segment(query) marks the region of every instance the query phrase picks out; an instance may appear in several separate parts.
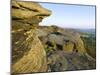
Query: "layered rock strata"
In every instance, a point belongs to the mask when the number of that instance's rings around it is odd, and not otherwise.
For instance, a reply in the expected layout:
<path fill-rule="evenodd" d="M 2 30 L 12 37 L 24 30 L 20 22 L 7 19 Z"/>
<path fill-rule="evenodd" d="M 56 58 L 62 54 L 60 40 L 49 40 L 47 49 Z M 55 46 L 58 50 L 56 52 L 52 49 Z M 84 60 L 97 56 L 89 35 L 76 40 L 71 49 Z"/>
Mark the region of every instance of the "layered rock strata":
<path fill-rule="evenodd" d="M 46 72 L 47 70 L 47 68 L 46 53 L 42 44 L 38 37 L 38 36 L 35 32 L 37 25 L 38 27 L 39 22 L 41 22 L 43 18 L 44 18 L 50 15 L 51 13 L 52 12 L 44 8 L 37 3 L 31 2 L 25 2 L 15 1 L 13 0 L 12 3 L 12 13 L 11 11 L 12 15 L 12 74 L 20 73 L 24 73 L 41 72 Z"/>
<path fill-rule="evenodd" d="M 54 26 L 40 26 L 39 23 L 45 18 L 51 15 L 51 11 L 44 8 L 39 4 L 34 2 L 25 2 L 12 0 L 12 27 L 11 32 L 12 36 L 12 65 L 12 74 L 32 73 L 41 72 L 52 72 L 65 71 L 80 70 L 91 69 L 95 69 L 96 67 L 96 60 L 89 55 L 84 45 L 89 45 L 85 43 L 81 38 L 81 34 L 73 30 L 69 29 L 65 29 L 52 25 Z M 92 50 L 91 47 L 90 49 Z"/>

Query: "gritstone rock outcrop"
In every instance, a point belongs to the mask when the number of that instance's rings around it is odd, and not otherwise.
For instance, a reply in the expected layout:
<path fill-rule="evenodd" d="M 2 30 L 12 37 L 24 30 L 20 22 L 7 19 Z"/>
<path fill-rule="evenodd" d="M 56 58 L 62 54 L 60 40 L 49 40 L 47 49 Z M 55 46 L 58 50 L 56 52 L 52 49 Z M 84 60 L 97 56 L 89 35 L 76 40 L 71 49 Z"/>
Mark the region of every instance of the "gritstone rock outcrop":
<path fill-rule="evenodd" d="M 39 23 L 40 21 L 41 23 L 42 19 L 50 15 L 51 13 L 52 12 L 44 8 L 37 3 L 31 2 L 24 2 L 16 1 L 12 1 L 12 72 L 13 74 L 18 73 L 24 73 L 41 72 L 46 72 L 47 70 L 47 68 L 46 53 L 41 42 L 38 37 L 38 36 L 35 32 L 35 30 Z"/>
<path fill-rule="evenodd" d="M 12 32 L 11 30 L 12 38 L 12 68 L 12 74 L 30 73 L 39 72 L 48 72 L 63 71 L 76 70 L 95 69 L 96 66 L 95 59 L 91 57 L 92 56 L 88 54 L 85 48 L 84 43 L 80 36 L 81 36 L 80 33 L 70 29 L 65 29 L 52 25 L 54 26 L 39 26 L 39 24 L 44 18 L 49 16 L 51 15 L 51 11 L 47 9 L 42 7 L 40 4 L 33 2 L 24 2 L 12 0 Z"/>

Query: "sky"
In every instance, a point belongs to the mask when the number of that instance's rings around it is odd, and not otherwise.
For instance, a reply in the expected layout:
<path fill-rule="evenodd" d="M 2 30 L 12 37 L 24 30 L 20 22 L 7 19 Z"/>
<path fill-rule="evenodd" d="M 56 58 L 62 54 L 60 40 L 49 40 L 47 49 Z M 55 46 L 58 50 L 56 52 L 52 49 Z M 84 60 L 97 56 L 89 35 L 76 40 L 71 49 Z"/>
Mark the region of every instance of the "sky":
<path fill-rule="evenodd" d="M 95 28 L 95 6 L 91 6 L 85 5 L 86 6 L 82 5 L 76 5 L 62 4 L 45 3 L 41 3 L 39 4 L 43 6 L 43 7 L 48 9 L 52 11 L 52 15 L 44 19 L 43 20 L 40 24 L 40 25 L 44 25 L 48 26 L 52 25 L 56 25 L 60 27 L 67 28 L 75 28 L 88 29 Z"/>

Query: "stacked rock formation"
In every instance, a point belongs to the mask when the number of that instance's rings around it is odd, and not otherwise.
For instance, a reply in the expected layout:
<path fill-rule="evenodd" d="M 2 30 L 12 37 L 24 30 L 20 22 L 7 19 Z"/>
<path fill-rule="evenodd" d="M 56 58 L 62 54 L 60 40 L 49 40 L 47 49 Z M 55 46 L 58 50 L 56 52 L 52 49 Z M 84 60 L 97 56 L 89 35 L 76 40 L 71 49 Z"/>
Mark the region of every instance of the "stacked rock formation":
<path fill-rule="evenodd" d="M 12 1 L 12 72 L 13 74 L 18 73 L 23 73 L 40 72 L 46 72 L 47 70 L 46 57 L 46 53 L 41 42 L 40 41 L 37 34 L 36 35 L 35 30 L 39 23 L 40 21 L 41 23 L 42 19 L 50 15 L 51 13 L 52 12 L 44 8 L 37 3 L 31 2 L 24 2 Z"/>

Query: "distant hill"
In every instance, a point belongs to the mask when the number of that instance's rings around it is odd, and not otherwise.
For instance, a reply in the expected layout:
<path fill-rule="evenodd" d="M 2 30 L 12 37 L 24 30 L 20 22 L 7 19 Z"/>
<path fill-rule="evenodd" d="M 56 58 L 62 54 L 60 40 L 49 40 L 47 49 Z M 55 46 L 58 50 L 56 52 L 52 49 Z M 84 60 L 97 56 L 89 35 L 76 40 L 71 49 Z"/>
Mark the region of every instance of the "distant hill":
<path fill-rule="evenodd" d="M 95 33 L 96 29 L 76 29 L 77 31 L 87 33 Z"/>

